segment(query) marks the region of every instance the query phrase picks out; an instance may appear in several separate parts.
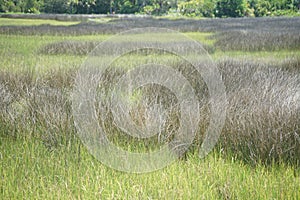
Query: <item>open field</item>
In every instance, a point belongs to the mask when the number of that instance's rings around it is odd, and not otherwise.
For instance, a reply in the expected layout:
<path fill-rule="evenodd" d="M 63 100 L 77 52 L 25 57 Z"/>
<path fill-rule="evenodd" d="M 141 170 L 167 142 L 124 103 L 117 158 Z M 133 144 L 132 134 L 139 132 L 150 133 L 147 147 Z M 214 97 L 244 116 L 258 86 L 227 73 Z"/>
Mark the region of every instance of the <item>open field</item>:
<path fill-rule="evenodd" d="M 290 18 L 206 19 L 208 20 L 131 18 L 78 22 L 67 22 L 43 19 L 12 19 L 0 18 L 0 192 L 1 199 L 47 199 L 51 198 L 70 199 L 300 199 L 300 18 Z M 76 129 L 73 121 L 71 95 L 77 71 L 93 49 L 102 41 L 106 40 L 116 33 L 133 28 L 164 27 L 182 32 L 192 39 L 201 42 L 216 63 L 225 86 L 228 103 L 226 119 L 219 141 L 213 151 L 203 160 L 197 156 L 210 116 L 207 88 L 199 75 L 192 72 L 189 65 L 179 61 L 169 63 L 171 55 L 158 53 L 152 55 L 144 52 L 117 60 L 115 66 L 128 66 L 141 63 L 145 60 L 167 64 L 189 76 L 189 80 L 194 87 L 200 102 L 201 119 L 196 137 L 187 153 L 179 160 L 162 170 L 145 174 L 131 174 L 119 172 L 103 165 L 90 154 L 76 135 Z M 132 152 L 147 151 L 160 145 L 157 139 L 141 141 L 122 136 L 122 132 L 114 127 L 113 122 L 109 117 L 105 123 L 113 134 L 108 137 L 116 144 Z M 123 74 L 129 70 L 124 67 L 117 68 L 102 82 L 106 84 L 115 81 Z M 165 99 L 173 103 L 177 100 L 163 90 L 154 88 L 157 93 L 166 95 Z M 184 43 L 169 44 L 165 41 L 167 45 L 176 48 L 185 47 Z M 108 58 L 114 55 L 114 49 L 106 49 Z M 146 93 L 152 94 L 152 87 Z M 175 119 L 172 125 L 177 126 Z"/>

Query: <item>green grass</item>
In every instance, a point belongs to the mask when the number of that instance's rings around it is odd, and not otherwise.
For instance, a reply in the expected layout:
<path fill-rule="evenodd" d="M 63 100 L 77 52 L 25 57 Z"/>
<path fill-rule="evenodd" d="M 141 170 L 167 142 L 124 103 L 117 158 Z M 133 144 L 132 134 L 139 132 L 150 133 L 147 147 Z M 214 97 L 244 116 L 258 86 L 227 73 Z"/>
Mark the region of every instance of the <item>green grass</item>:
<path fill-rule="evenodd" d="M 1 172 L 0 192 L 3 199 L 30 199 L 34 198 L 43 199 L 79 199 L 152 199 L 300 199 L 300 179 L 295 174 L 300 172 L 282 164 L 267 168 L 260 165 L 253 168 L 238 161 L 225 159 L 212 152 L 205 160 L 199 159 L 197 155 L 190 155 L 187 161 L 180 160 L 161 170 L 146 174 L 129 174 L 116 171 L 103 165 L 89 154 L 83 146 L 78 154 L 79 142 L 77 141 L 50 152 L 38 139 L 21 139 L 1 138 L 0 154 Z"/>
<path fill-rule="evenodd" d="M 42 25 L 46 24 L 55 26 L 59 25 L 62 26 L 66 26 L 78 24 L 81 22 L 76 22 L 72 21 L 72 22 L 65 21 L 61 21 L 45 19 L 20 19 L 4 18 L 0 18 L 0 26 L 20 26 L 33 26 Z"/>
<path fill-rule="evenodd" d="M 93 35 L 71 36 L 47 36 L 49 35 L 41 36 L 31 36 L 11 35 L 0 35 L 0 55 L 3 55 L 3 53 L 10 53 L 26 55 L 36 53 L 36 49 L 37 50 L 43 45 L 44 45 L 55 42 L 62 41 L 73 41 L 71 40 L 80 41 L 98 41 L 100 42 L 109 38 L 112 35 Z"/>
<path fill-rule="evenodd" d="M 70 36 L 53 36 L 49 35 L 39 36 L 6 35 L 5 35 L 0 35 L 0 69 L 18 70 L 23 69 L 55 69 L 63 67 L 74 67 L 80 66 L 86 57 L 85 56 L 59 55 L 39 55 L 38 50 L 45 45 L 62 41 L 92 41 L 101 42 L 113 36 L 111 35 L 92 35 Z M 275 61 L 281 60 L 290 57 L 300 57 L 300 51 L 289 51 L 285 50 L 277 51 L 245 52 L 239 51 L 223 51 L 217 50 L 213 53 L 211 53 L 212 59 L 218 60 L 225 57 L 246 58 L 254 60 Z M 210 39 L 211 33 L 199 33 L 191 32 L 185 33 L 188 38 L 189 37 L 206 45 L 214 45 L 215 40 Z M 14 60 L 10 58 L 14 56 Z"/>
<path fill-rule="evenodd" d="M 57 55 L 42 55 L 38 53 L 39 49 L 48 44 L 64 41 L 94 41 L 99 42 L 104 41 L 113 36 L 114 35 L 91 35 L 69 36 L 59 36 L 45 35 L 41 36 L 37 35 L 33 36 L 11 35 L 0 35 L 0 69 L 3 69 L 16 71 L 30 69 L 34 71 L 43 71 L 51 69 L 79 67 L 87 56 Z M 191 38 L 204 44 L 211 45 L 213 44 L 213 40 L 207 39 L 212 33 L 187 33 L 186 35 Z M 13 57 L 15 59 L 10 59 Z"/>
<path fill-rule="evenodd" d="M 186 32 L 188 33 L 183 33 L 187 36 L 203 44 L 209 45 L 213 45 L 215 43 L 215 39 L 212 38 L 213 33 L 209 32 Z"/>
<path fill-rule="evenodd" d="M 5 69 L 11 71 L 17 71 L 30 69 L 34 71 L 41 71 L 68 67 L 66 68 L 79 67 L 86 57 L 85 56 L 57 55 L 47 56 L 49 55 L 41 55 L 37 52 L 41 47 L 51 43 L 62 41 L 98 41 L 100 42 L 110 37 L 110 35 L 104 35 L 62 36 L 27 36 L 5 35 L 0 35 L 0 69 Z"/>
<path fill-rule="evenodd" d="M 298 50 L 293 50 L 295 51 L 290 50 L 286 50 L 268 51 L 254 51 L 250 52 L 236 51 L 224 51 L 218 50 L 213 54 L 211 54 L 212 58 L 216 60 L 220 60 L 220 59 L 228 57 L 233 58 L 247 59 L 249 60 L 263 62 L 261 63 L 279 62 L 285 59 L 292 57 L 300 57 L 300 51 Z"/>

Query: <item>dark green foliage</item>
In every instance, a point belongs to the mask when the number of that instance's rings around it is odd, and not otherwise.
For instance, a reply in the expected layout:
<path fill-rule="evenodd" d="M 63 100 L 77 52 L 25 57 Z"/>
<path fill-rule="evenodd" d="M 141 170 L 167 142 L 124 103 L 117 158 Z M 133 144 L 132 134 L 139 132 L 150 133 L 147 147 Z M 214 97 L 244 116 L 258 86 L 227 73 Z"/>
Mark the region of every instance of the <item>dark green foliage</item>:
<path fill-rule="evenodd" d="M 300 1 L 298 0 L 274 0 L 270 1 L 264 0 L 250 0 L 249 3 L 250 3 L 250 7 L 254 9 L 254 12 L 255 16 L 274 16 L 289 15 L 293 15 L 293 13 L 295 13 L 299 11 L 300 5 Z"/>
<path fill-rule="evenodd" d="M 245 14 L 247 10 L 247 4 L 246 0 L 219 0 L 216 5 L 216 9 L 215 14 L 217 17 L 240 17 L 245 16 Z"/>
<path fill-rule="evenodd" d="M 188 16 L 197 16 L 210 17 L 214 17 L 215 8 L 216 2 L 216 0 L 190 0 L 192 1 L 183 2 L 179 3 L 179 9 L 182 14 Z"/>
<path fill-rule="evenodd" d="M 118 5 L 120 5 L 120 13 L 122 13 L 126 14 L 138 12 L 138 8 L 137 1 L 128 0 L 124 0 L 120 2 L 122 3 Z"/>
<path fill-rule="evenodd" d="M 44 4 L 43 11 L 46 13 L 66 13 L 70 11 L 69 2 L 65 0 L 44 0 Z"/>
<path fill-rule="evenodd" d="M 40 9 L 43 4 L 44 3 L 40 0 L 25 0 L 25 7 L 24 12 L 27 13 L 39 13 Z"/>
<path fill-rule="evenodd" d="M 0 12 L 25 12 L 25 9 L 27 1 L 25 0 L 0 0 Z"/>
<path fill-rule="evenodd" d="M 96 1 L 94 0 L 79 0 L 76 5 L 75 3 L 76 13 L 81 14 L 89 14 L 93 13 L 93 8 L 96 4 Z"/>
<path fill-rule="evenodd" d="M 0 12 L 14 12 L 37 13 L 41 12 L 48 13 L 62 13 L 85 14 L 132 14 L 139 13 L 153 15 L 164 15 L 170 13 L 176 13 L 182 15 L 193 17 L 197 16 L 204 17 L 228 17 L 259 16 L 268 16 L 295 15 L 299 11 L 300 5 L 300 0 L 218 0 L 191 0 L 181 1 L 177 0 L 173 1 L 161 0 L 80 0 L 76 1 L 72 0 L 0 0 Z"/>
<path fill-rule="evenodd" d="M 94 9 L 93 7 L 95 13 L 102 14 L 106 14 L 110 11 L 111 7 L 111 1 L 109 0 L 96 0 L 94 7 Z"/>

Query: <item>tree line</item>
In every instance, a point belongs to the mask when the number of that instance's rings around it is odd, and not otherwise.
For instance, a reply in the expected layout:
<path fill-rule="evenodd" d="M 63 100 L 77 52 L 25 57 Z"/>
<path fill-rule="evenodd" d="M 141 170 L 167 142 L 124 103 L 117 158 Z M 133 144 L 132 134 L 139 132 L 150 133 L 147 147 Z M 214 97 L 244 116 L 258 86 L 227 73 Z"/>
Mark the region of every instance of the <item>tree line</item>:
<path fill-rule="evenodd" d="M 83 14 L 137 14 L 162 15 L 175 13 L 176 14 L 193 17 L 233 17 L 256 16 L 268 16 L 291 15 L 299 14 L 300 4 L 300 0 L 0 0 L 0 12 L 11 12 L 34 13 L 52 13 Z"/>

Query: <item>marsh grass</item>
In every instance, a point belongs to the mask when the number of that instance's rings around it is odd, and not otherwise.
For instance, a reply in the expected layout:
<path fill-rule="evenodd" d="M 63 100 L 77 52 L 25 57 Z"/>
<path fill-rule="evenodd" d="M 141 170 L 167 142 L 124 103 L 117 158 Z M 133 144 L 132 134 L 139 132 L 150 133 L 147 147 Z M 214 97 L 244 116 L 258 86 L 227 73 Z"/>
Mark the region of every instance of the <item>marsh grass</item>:
<path fill-rule="evenodd" d="M 61 54 L 74 55 L 83 55 L 85 56 L 92 52 L 92 50 L 96 48 L 100 43 L 101 42 L 93 41 L 61 41 L 59 42 L 50 43 L 46 45 L 45 45 L 38 50 L 39 55 L 40 54 L 49 55 L 57 55 Z M 129 45 L 134 46 L 134 42 L 122 43 L 115 42 L 117 43 L 111 45 L 110 47 L 106 49 L 106 54 L 108 55 L 112 55 L 123 49 Z M 189 46 L 189 44 L 184 42 L 165 42 L 164 44 L 177 50 L 180 45 L 181 47 L 181 51 L 185 52 L 193 50 L 193 46 L 191 49 L 185 48 L 183 47 L 188 46 Z M 202 44 L 203 48 L 209 53 L 214 53 L 215 49 L 212 45 Z M 145 42 L 144 45 L 146 46 L 152 43 L 148 42 Z M 144 55 L 148 54 L 147 53 L 144 49 Z"/>
<path fill-rule="evenodd" d="M 299 136 L 300 98 L 299 93 L 300 83 L 299 73 L 290 73 L 290 70 L 299 69 L 297 60 L 284 62 L 282 70 L 279 66 L 263 65 L 250 61 L 230 60 L 231 59 L 218 62 L 225 85 L 229 104 L 225 126 L 218 144 L 224 153 L 233 154 L 240 159 L 252 164 L 263 163 L 279 163 L 284 162 L 298 165 L 300 154 Z M 67 138 L 61 133 L 74 133 L 75 129 L 72 120 L 70 96 L 76 70 L 66 70 L 65 72 L 61 71 L 52 71 L 41 76 L 36 77 L 29 73 L 1 73 L 1 120 L 7 128 L 5 135 L 15 135 L 24 134 L 37 135 L 42 138 L 46 145 L 53 149 L 59 144 L 63 145 Z M 196 88 L 202 111 L 201 121 L 198 135 L 193 145 L 195 151 L 201 143 L 210 116 L 209 107 L 209 96 L 204 81 L 198 78 L 199 74 L 190 75 L 190 67 L 183 68 L 183 63 L 173 63 L 174 67 L 189 75 L 189 80 L 192 84 Z M 160 88 L 149 88 L 143 92 L 151 97 L 156 92 L 168 100 L 168 93 Z M 107 123 L 111 133 L 119 136 L 120 129 L 113 129 L 113 119 L 109 117 Z M 109 84 L 113 84 L 113 79 L 117 79 L 123 72 L 107 76 Z M 126 145 L 136 143 L 128 137 L 123 138 L 118 141 Z M 175 117 L 172 126 L 176 128 L 178 122 Z M 153 144 L 157 143 L 157 138 L 153 139 Z M 142 145 L 143 140 L 135 144 Z M 287 70 L 287 65 L 292 68 Z M 139 114 L 135 116 L 144 117 Z M 151 139 L 147 142 L 151 144 Z M 130 148 L 135 149 L 134 145 Z"/>
<path fill-rule="evenodd" d="M 62 21 L 52 20 L 48 18 L 49 19 L 30 19 L 18 18 L 20 19 L 12 18 L 0 18 L 0 26 L 11 25 L 19 26 L 22 25 L 28 26 L 39 25 L 45 24 L 52 25 L 64 25 L 62 26 L 74 25 L 80 23 L 79 21 L 70 22 Z"/>
<path fill-rule="evenodd" d="M 41 137 L 47 146 L 51 149 L 64 144 L 68 139 L 60 133 L 70 134 L 75 132 L 70 111 L 71 103 L 69 98 L 73 85 L 74 74 L 86 55 L 102 40 L 108 37 L 108 35 L 96 36 L 42 36 L 37 40 L 32 36 L 1 35 L 4 39 L 0 45 L 9 47 L 2 49 L 1 55 L 5 58 L 14 55 L 17 60 L 12 66 L 12 61 L 7 60 L 7 67 L 3 68 L 1 76 L 1 122 L 5 128 L 2 134 L 15 136 L 25 134 Z M 274 62 L 244 61 L 240 58 L 235 60 L 225 59 L 218 59 L 218 65 L 223 77 L 228 95 L 229 107 L 227 119 L 219 145 L 223 152 L 232 153 L 241 159 L 251 164 L 276 162 L 299 163 L 299 127 L 297 119 L 299 119 L 299 57 L 287 58 L 281 62 Z M 192 74 L 192 68 L 179 61 L 171 62 L 167 55 L 154 55 L 149 57 L 147 52 L 139 52 L 139 56 L 131 55 L 116 62 L 129 67 L 150 59 L 159 60 L 164 64 L 171 65 L 185 75 L 197 91 L 198 99 L 201 103 L 201 120 L 199 132 L 191 148 L 196 151 L 202 141 L 204 132 L 208 125 L 209 113 L 209 95 L 200 74 Z M 210 26 L 222 28 L 226 25 L 231 26 L 235 23 L 250 28 L 253 19 L 226 20 L 220 19 L 213 22 Z M 122 19 L 111 23 L 119 23 L 125 21 L 131 23 L 138 21 L 142 23 L 163 23 L 167 25 L 178 25 L 184 21 L 180 20 Z M 261 28 L 260 23 L 267 21 L 271 24 L 278 26 L 264 28 L 272 30 L 281 30 L 280 24 L 293 22 L 299 19 L 273 18 L 269 19 L 259 19 L 257 28 Z M 187 33 L 197 40 L 204 40 L 211 36 L 210 32 L 197 35 L 197 33 Z M 252 42 L 241 42 L 245 36 L 235 37 L 238 45 L 245 49 Z M 270 35 L 262 35 L 260 44 L 274 45 L 272 39 L 266 40 Z M 215 40 L 206 40 L 206 45 L 213 45 L 216 40 L 217 49 L 222 48 L 218 43 L 219 35 Z M 116 142 L 125 146 L 133 141 L 125 137 Z M 119 78 L 117 74 L 108 74 L 106 81 L 112 84 L 112 80 Z M 290 42 L 282 42 L 288 49 L 297 44 L 294 40 L 294 45 Z M 272 34 L 275 38 L 282 37 L 287 38 L 280 32 Z M 298 35 L 293 32 L 295 27 L 290 27 L 291 33 L 296 39 Z M 208 22 L 193 20 L 194 25 Z M 35 58 L 28 63 L 24 56 Z M 152 142 L 151 149 L 158 141 L 156 137 Z M 173 44 L 175 49 L 185 44 Z M 119 136 L 119 129 L 111 131 Z M 135 144 L 140 145 L 146 141 L 136 141 Z M 45 70 L 36 70 L 41 64 Z M 116 53 L 108 49 L 106 53 Z M 91 29 L 95 25 L 86 25 Z M 32 57 L 38 51 L 38 57 Z M 132 114 L 139 117 L 135 120 L 144 116 Z M 230 35 L 230 31 L 222 35 Z M 15 67 L 23 70 L 13 70 Z M 111 28 L 118 29 L 110 24 Z M 163 91 L 158 88 L 156 92 Z M 256 46 L 253 50 L 261 47 Z M 255 37 L 250 34 L 245 35 Z M 232 31 L 236 30 L 231 27 Z M 220 22 L 224 22 L 223 26 Z"/>
<path fill-rule="evenodd" d="M 45 54 L 55 55 L 56 54 L 62 54 L 81 55 L 86 55 L 92 51 L 99 43 L 100 42 L 89 42 L 71 41 L 61 41 L 63 42 L 59 42 L 51 43 L 39 49 L 38 53 Z"/>
<path fill-rule="evenodd" d="M 106 23 L 101 24 L 85 22 L 76 25 L 66 26 L 53 26 L 49 25 L 31 26 L 11 26 L 9 25 L 0 27 L 0 33 L 4 34 L 21 35 L 80 35 L 107 34 L 112 34 L 119 33 L 125 30 L 129 30 L 134 28 L 155 27 L 161 27 L 179 31 L 182 32 L 212 32 L 245 31 L 253 31 L 274 33 L 287 32 L 297 35 L 299 35 L 299 24 L 300 17 L 270 17 L 266 18 L 241 18 L 219 19 L 203 19 L 199 20 L 191 19 L 178 19 L 174 20 L 166 19 L 144 18 L 129 18 L 113 19 Z"/>
<path fill-rule="evenodd" d="M 227 122 L 225 125 L 222 139 L 224 140 L 224 149 L 231 151 L 236 152 L 239 157 L 252 163 L 261 162 L 270 163 L 284 161 L 299 164 L 299 156 L 295 156 L 299 151 L 299 125 L 298 121 L 300 113 L 299 112 L 299 74 L 286 71 L 277 67 L 253 64 L 251 61 L 245 62 L 231 60 L 227 60 L 219 65 L 223 75 L 225 84 L 227 88 L 227 96 L 229 103 L 229 107 L 227 113 Z M 223 73 L 228 70 L 231 73 Z"/>
<path fill-rule="evenodd" d="M 0 194 L 3 199 L 33 198 L 44 199 L 70 199 L 74 198 L 89 199 L 97 198 L 110 199 L 268 199 L 300 199 L 299 187 L 300 129 L 299 125 L 300 113 L 300 76 L 299 56 L 295 49 L 292 56 L 290 50 L 298 43 L 292 44 L 281 34 L 287 44 L 268 44 L 264 41 L 272 42 L 268 34 L 274 32 L 270 37 L 279 39 L 275 36 L 289 30 L 294 43 L 299 35 L 299 18 L 261 18 L 257 19 L 180 20 L 128 19 L 119 19 L 102 25 L 85 23 L 67 27 L 61 26 L 56 27 L 45 25 L 32 27 L 12 26 L 0 27 L 1 62 L 0 75 Z M 216 49 L 214 56 L 226 87 L 228 106 L 226 122 L 217 145 L 212 153 L 204 159 L 199 158 L 198 151 L 210 118 L 209 94 L 200 74 L 194 73 L 193 67 L 177 60 L 170 62 L 169 55 L 157 55 L 149 56 L 140 52 L 139 57 L 133 54 L 126 58 L 116 60 L 114 68 L 120 63 L 128 67 L 123 69 L 117 68 L 105 75 L 103 81 L 105 87 L 109 87 L 134 64 L 138 64 L 150 59 L 170 65 L 184 75 L 196 90 L 201 112 L 199 130 L 193 143 L 184 158 L 157 172 L 139 175 L 122 173 L 105 166 L 92 157 L 76 135 L 71 109 L 72 103 L 70 98 L 77 69 L 84 60 L 91 44 L 105 39 L 110 35 L 96 35 L 100 33 L 112 33 L 134 27 L 161 26 L 183 31 L 208 31 L 202 34 L 188 33 L 197 40 L 205 40 L 206 44 Z M 244 52 L 228 52 L 229 57 L 224 58 L 219 49 L 223 48 L 223 44 L 217 44 L 222 35 L 208 39 L 213 31 L 227 31 L 224 35 L 243 30 L 267 29 L 267 33 L 259 40 L 271 50 L 284 46 L 286 50 L 270 52 L 249 52 L 243 57 Z M 142 152 L 155 150 L 163 143 L 169 141 L 172 137 L 159 138 L 153 137 L 146 140 L 138 140 L 124 135 L 122 130 L 116 128 L 110 114 L 106 122 L 110 140 L 128 151 Z M 143 98 L 162 96 L 160 103 L 174 106 L 173 112 L 177 114 L 176 97 L 162 87 L 152 86 L 140 90 L 132 97 L 136 105 Z M 137 106 L 136 113 L 131 113 L 136 123 L 145 124 L 144 108 Z M 252 42 L 242 43 L 247 37 L 237 35 L 235 42 L 239 48 L 248 49 Z M 172 126 L 168 130 L 171 136 L 178 128 L 178 114 L 169 121 Z"/>
<path fill-rule="evenodd" d="M 262 30 L 238 30 L 236 31 L 232 31 L 222 32 L 216 35 L 215 36 L 217 40 L 215 44 L 216 48 L 220 49 L 224 51 L 237 51 L 235 50 L 242 51 L 265 51 L 288 50 L 299 50 L 300 46 L 300 34 L 297 32 L 282 31 L 280 32 L 273 32 Z"/>
<path fill-rule="evenodd" d="M 37 76 L 30 72 L 26 73 L 9 73 L 1 73 L 1 92 L 4 98 L 1 102 L 1 122 L 7 127 L 2 136 L 9 135 L 16 138 L 21 137 L 34 137 L 41 138 L 49 148 L 53 148 L 62 143 L 67 139 L 63 133 L 69 133 L 73 131 L 70 113 L 69 91 L 71 81 L 69 77 L 65 77 L 60 72 L 55 75 L 53 73 L 45 74 L 43 77 Z"/>

